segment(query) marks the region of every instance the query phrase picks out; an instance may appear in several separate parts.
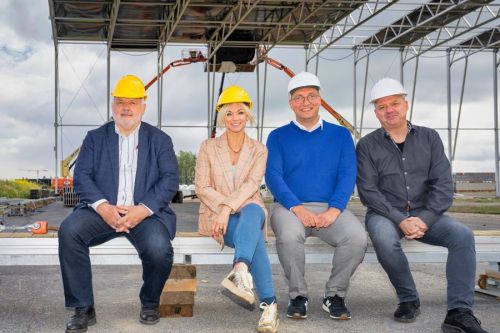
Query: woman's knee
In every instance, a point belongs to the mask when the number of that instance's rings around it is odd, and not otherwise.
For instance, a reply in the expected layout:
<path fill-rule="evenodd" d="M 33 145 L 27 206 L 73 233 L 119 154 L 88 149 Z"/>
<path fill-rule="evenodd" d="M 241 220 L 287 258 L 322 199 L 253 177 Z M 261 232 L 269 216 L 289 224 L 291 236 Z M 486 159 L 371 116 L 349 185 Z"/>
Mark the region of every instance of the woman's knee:
<path fill-rule="evenodd" d="M 245 205 L 240 211 L 240 215 L 245 216 L 250 216 L 256 218 L 262 219 L 263 220 L 265 216 L 263 209 L 258 205 L 254 203 L 252 203 Z"/>

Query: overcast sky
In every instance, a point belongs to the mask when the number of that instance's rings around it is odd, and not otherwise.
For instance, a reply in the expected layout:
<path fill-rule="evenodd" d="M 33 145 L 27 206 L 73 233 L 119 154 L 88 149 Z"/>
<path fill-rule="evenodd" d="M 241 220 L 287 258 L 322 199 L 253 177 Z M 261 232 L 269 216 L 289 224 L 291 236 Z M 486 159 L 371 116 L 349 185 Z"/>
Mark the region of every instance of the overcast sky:
<path fill-rule="evenodd" d="M 54 53 L 47 1 L 16 0 L 0 1 L 0 105 L 2 116 L 0 123 L 0 178 L 35 177 L 37 172 L 24 170 L 40 170 L 40 176 L 53 176 L 55 171 L 54 134 Z M 106 47 L 102 45 L 60 44 L 59 60 L 61 121 L 65 124 L 102 125 L 106 118 Z M 453 164 L 454 171 L 494 171 L 493 92 L 492 55 L 489 51 L 472 56 L 469 62 L 460 127 L 473 128 L 487 128 L 487 130 L 464 130 L 459 132 L 455 160 Z M 162 124 L 170 126 L 188 125 L 203 126 L 207 125 L 207 76 L 201 63 L 172 69 L 165 75 Z M 443 129 L 447 126 L 446 85 L 446 60 L 444 52 L 431 52 L 420 60 L 416 92 L 414 98 L 413 123 L 438 129 L 447 150 L 447 132 Z M 353 60 L 350 49 L 336 49 L 323 52 L 319 65 L 319 75 L 323 88 L 323 95 L 327 102 L 350 121 L 353 122 Z M 274 68 L 268 67 L 264 125 L 273 128 L 288 123 L 293 116 L 288 107 L 286 88 L 288 77 Z M 113 52 L 111 56 L 111 85 L 124 74 L 136 74 L 147 83 L 156 73 L 156 53 L 129 53 Z M 380 51 L 371 56 L 368 77 L 368 91 L 379 78 L 386 76 L 399 78 L 399 53 L 395 51 Z M 187 150 L 197 153 L 200 142 L 207 137 L 207 128 L 172 128 L 164 127 L 165 131 L 172 137 L 176 151 Z M 59 131 L 59 157 L 68 155 L 80 145 L 86 132 L 93 127 L 67 127 Z M 360 61 L 357 70 L 358 95 L 357 108 L 357 124 L 361 122 L 361 110 L 364 106 L 363 128 L 379 127 L 371 106 L 362 104 L 362 92 L 365 68 L 365 61 Z M 296 72 L 304 70 L 305 51 L 300 48 L 280 48 L 272 51 L 270 56 L 279 60 Z M 225 86 L 236 83 L 247 89 L 256 103 L 257 95 L 256 73 L 235 73 L 226 75 Z M 452 93 L 453 127 L 457 120 L 459 97 L 464 61 L 452 65 Z M 144 120 L 157 126 L 157 88 L 155 84 L 148 92 L 148 107 Z M 164 63 L 179 59 L 185 46 L 167 47 Z M 415 62 L 405 65 L 405 85 L 411 91 Z M 322 110 L 324 120 L 335 122 L 329 114 Z M 263 63 L 260 68 L 262 90 L 264 67 Z M 216 74 L 216 88 L 218 92 L 220 74 Z M 269 132 L 271 128 L 264 131 L 264 142 Z M 364 135 L 371 129 L 363 129 Z"/>

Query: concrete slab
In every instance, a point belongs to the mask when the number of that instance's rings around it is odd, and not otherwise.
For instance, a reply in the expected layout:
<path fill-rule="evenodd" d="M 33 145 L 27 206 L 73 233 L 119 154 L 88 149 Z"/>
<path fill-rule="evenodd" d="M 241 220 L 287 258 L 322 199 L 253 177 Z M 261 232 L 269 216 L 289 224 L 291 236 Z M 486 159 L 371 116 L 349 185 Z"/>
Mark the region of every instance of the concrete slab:
<path fill-rule="evenodd" d="M 307 266 L 310 304 L 308 320 L 297 321 L 286 318 L 284 314 L 288 300 L 286 283 L 280 265 L 273 265 L 273 275 L 281 319 L 280 332 L 309 332 L 314 333 L 329 332 L 378 333 L 431 333 L 440 332 L 440 326 L 446 312 L 446 284 L 444 274 L 445 268 L 444 264 L 414 264 L 412 267 L 422 302 L 422 313 L 415 323 L 405 324 L 395 322 L 392 317 L 397 301 L 393 290 L 384 272 L 378 264 L 362 264 L 353 276 L 347 303 L 353 314 L 353 320 L 342 322 L 333 321 L 321 308 L 321 302 L 325 280 L 329 274 L 330 266 L 325 264 L 316 264 Z M 95 300 L 97 313 L 97 325 L 90 327 L 88 333 L 119 332 L 194 332 L 199 333 L 244 332 L 254 332 L 260 315 L 259 310 L 249 311 L 236 305 L 221 293 L 222 289 L 219 284 L 230 269 L 228 265 L 197 266 L 198 289 L 195 300 L 194 318 L 162 318 L 160 323 L 151 327 L 140 324 L 137 318 L 139 310 L 138 294 L 141 283 L 141 266 L 93 266 Z M 72 312 L 64 308 L 63 290 L 58 266 L 2 266 L 0 270 L 0 332 L 10 333 L 27 332 L 62 332 L 66 323 Z M 492 297 L 475 294 L 475 313 L 483 321 L 483 326 L 491 332 L 500 332 L 500 301 Z M 486 265 L 479 265 L 478 273 L 484 271 Z"/>

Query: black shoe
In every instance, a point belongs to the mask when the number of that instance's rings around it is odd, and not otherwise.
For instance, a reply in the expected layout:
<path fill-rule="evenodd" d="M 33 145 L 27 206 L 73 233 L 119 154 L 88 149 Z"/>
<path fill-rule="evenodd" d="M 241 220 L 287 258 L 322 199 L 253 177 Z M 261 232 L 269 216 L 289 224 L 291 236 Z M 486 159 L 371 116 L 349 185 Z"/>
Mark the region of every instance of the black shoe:
<path fill-rule="evenodd" d="M 149 307 L 141 306 L 140 317 L 139 319 L 142 324 L 151 325 L 158 323 L 160 319 L 160 315 L 158 306 L 156 307 Z"/>
<path fill-rule="evenodd" d="M 94 306 L 93 305 L 86 307 L 79 307 L 75 308 L 75 312 L 66 326 L 66 333 L 79 333 L 86 332 L 88 327 L 96 324 L 96 319 Z"/>
<path fill-rule="evenodd" d="M 420 313 L 420 303 L 418 299 L 413 301 L 403 302 L 398 305 L 398 307 L 394 313 L 394 318 L 396 321 L 403 322 L 407 323 L 414 322 L 416 318 Z"/>
<path fill-rule="evenodd" d="M 337 295 L 334 296 L 324 297 L 323 302 L 322 308 L 327 312 L 329 312 L 331 318 L 338 320 L 347 320 L 351 319 L 351 315 L 348 309 L 345 304 L 344 298 Z"/>
<path fill-rule="evenodd" d="M 308 297 L 298 296 L 294 299 L 290 299 L 289 302 L 287 310 L 287 317 L 295 319 L 303 319 L 307 318 Z"/>
<path fill-rule="evenodd" d="M 489 333 L 481 328 L 481 323 L 473 314 L 471 310 L 464 308 L 456 308 L 458 309 L 449 310 L 445 319 L 441 326 L 442 331 L 445 333 Z"/>

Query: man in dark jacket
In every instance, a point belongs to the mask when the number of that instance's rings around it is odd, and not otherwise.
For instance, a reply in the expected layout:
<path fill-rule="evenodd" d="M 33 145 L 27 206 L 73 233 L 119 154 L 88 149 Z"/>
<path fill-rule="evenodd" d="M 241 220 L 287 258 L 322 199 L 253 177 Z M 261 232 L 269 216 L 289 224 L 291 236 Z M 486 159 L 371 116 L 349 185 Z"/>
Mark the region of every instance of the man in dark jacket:
<path fill-rule="evenodd" d="M 125 236 L 137 250 L 143 266 L 143 285 L 140 292 L 141 309 L 139 319 L 142 324 L 156 324 L 159 320 L 159 300 L 164 285 L 170 273 L 173 260 L 173 250 L 171 244 L 176 232 L 176 216 L 169 206 L 169 202 L 177 191 L 179 182 L 177 162 L 170 137 L 159 129 L 141 121 L 146 108 L 146 97 L 144 85 L 140 79 L 128 74 L 118 82 L 113 93 L 113 120 L 94 130 L 89 131 L 83 143 L 75 166 L 74 185 L 81 202 L 63 222 L 59 231 L 59 254 L 65 297 L 66 307 L 75 307 L 75 313 L 67 324 L 66 332 L 85 332 L 88 326 L 96 323 L 95 316 L 89 247 L 101 244 L 119 236 Z"/>
<path fill-rule="evenodd" d="M 362 203 L 367 207 L 366 226 L 373 243 L 378 259 L 396 290 L 400 303 L 394 314 L 395 320 L 402 322 L 413 322 L 420 311 L 419 296 L 405 255 L 401 248 L 401 238 L 413 239 L 429 244 L 447 247 L 449 252 L 446 270 L 448 285 L 448 313 L 441 327 L 443 332 L 484 333 L 479 321 L 472 313 L 476 267 L 474 237 L 470 229 L 445 213 L 452 203 L 453 195 L 453 187 L 450 164 L 444 153 L 443 145 L 437 132 L 433 129 L 412 125 L 406 118 L 408 103 L 405 99 L 407 93 L 399 81 L 388 78 L 377 81 L 371 92 L 371 101 L 374 105 L 376 116 L 381 124 L 380 128 L 362 138 L 357 145 L 358 168 L 357 185 Z"/>

